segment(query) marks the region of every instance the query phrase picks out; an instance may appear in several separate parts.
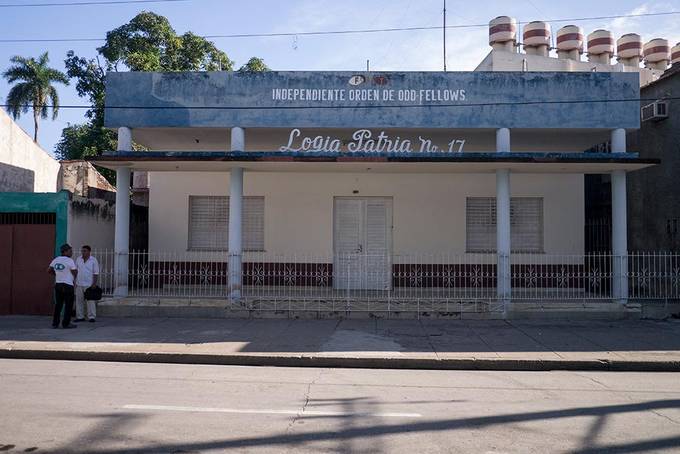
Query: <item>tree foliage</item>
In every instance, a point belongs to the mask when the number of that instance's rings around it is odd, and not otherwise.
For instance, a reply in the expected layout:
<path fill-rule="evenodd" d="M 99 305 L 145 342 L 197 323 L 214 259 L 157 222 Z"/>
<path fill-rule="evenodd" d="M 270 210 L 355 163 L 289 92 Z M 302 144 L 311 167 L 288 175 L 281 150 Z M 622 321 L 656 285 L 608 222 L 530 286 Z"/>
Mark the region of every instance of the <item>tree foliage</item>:
<path fill-rule="evenodd" d="M 65 74 L 48 66 L 49 60 L 48 53 L 44 52 L 38 59 L 15 56 L 10 59 L 12 65 L 2 75 L 11 84 L 17 82 L 10 90 L 6 100 L 8 112 L 16 119 L 28 112 L 32 107 L 34 120 L 34 142 L 38 142 L 39 119 L 47 119 L 49 110 L 51 106 L 53 120 L 57 118 L 59 107 L 59 98 L 57 90 L 52 84 L 56 82 L 68 85 L 69 81 Z"/>
<path fill-rule="evenodd" d="M 248 62 L 239 68 L 238 72 L 243 73 L 263 72 L 270 71 L 270 69 L 265 63 L 263 59 L 256 57 L 252 57 Z"/>
<path fill-rule="evenodd" d="M 115 134 L 104 128 L 105 83 L 107 71 L 129 70 L 134 71 L 233 71 L 234 64 L 225 53 L 217 48 L 214 43 L 190 32 L 178 36 L 165 17 L 149 12 L 141 12 L 129 22 L 108 32 L 105 44 L 98 48 L 99 57 L 95 59 L 87 59 L 69 52 L 65 61 L 68 76 L 77 80 L 76 87 L 78 95 L 89 100 L 92 107 L 86 114 L 89 123 L 78 125 L 70 125 L 63 130 L 61 139 L 56 148 L 56 153 L 63 159 L 76 159 L 116 148 Z M 242 68 L 249 67 L 248 72 L 269 70 L 260 58 L 253 58 Z"/>
<path fill-rule="evenodd" d="M 211 42 L 190 32 L 178 36 L 166 18 L 151 12 L 141 12 L 128 23 L 108 32 L 105 44 L 97 50 L 105 58 L 111 69 L 118 70 L 121 64 L 133 71 L 229 71 L 233 69 L 233 63 L 224 52 L 220 50 Z"/>

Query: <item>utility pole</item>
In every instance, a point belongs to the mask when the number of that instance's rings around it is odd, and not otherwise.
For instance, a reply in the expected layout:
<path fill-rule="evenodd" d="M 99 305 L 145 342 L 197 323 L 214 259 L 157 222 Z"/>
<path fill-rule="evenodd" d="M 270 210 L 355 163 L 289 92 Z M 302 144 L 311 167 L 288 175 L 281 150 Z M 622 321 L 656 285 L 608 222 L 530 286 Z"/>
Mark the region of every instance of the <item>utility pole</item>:
<path fill-rule="evenodd" d="M 447 71 L 446 62 L 446 0 L 443 0 L 443 69 L 445 73 Z"/>

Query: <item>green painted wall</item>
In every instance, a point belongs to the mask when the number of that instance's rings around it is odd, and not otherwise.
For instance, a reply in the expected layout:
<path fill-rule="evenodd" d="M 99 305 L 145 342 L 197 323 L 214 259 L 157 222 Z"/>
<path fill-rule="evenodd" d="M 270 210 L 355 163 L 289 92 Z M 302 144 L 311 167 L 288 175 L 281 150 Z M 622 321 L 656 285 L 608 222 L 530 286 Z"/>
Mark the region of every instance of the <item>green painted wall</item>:
<path fill-rule="evenodd" d="M 59 247 L 67 241 L 68 215 L 69 194 L 66 190 L 55 193 L 34 193 L 6 192 L 0 193 L 0 213 L 55 213 L 56 217 L 55 255 L 59 254 Z"/>

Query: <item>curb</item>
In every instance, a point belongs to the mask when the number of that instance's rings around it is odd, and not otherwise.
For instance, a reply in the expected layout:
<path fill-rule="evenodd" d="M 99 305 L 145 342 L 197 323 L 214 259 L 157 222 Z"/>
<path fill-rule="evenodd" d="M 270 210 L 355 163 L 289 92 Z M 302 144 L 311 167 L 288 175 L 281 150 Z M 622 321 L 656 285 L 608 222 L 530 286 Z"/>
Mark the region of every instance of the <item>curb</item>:
<path fill-rule="evenodd" d="M 324 357 L 304 355 L 278 356 L 256 355 L 229 355 L 186 353 L 98 351 L 76 350 L 53 350 L 0 348 L 0 358 L 7 359 L 91 361 L 212 365 L 298 367 L 389 369 L 436 370 L 532 371 L 608 371 L 631 372 L 680 372 L 680 361 L 656 361 L 596 360 L 537 360 L 515 359 L 446 359 L 400 358 L 334 357 Z"/>

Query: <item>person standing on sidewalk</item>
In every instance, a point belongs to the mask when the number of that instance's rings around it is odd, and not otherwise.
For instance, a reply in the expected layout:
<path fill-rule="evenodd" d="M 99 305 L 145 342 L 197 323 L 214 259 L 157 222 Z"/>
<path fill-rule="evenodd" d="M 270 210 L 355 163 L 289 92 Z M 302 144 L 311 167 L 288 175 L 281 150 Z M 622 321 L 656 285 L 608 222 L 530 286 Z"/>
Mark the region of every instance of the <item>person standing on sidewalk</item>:
<path fill-rule="evenodd" d="M 91 255 L 91 248 L 88 244 L 81 247 L 81 256 L 76 259 L 77 274 L 75 291 L 76 305 L 76 322 L 80 322 L 85 320 L 85 304 L 87 307 L 87 317 L 90 322 L 95 322 L 96 316 L 96 301 L 86 299 L 87 288 L 95 288 L 97 285 L 100 271 L 97 259 Z"/>
<path fill-rule="evenodd" d="M 77 268 L 72 258 L 72 247 L 68 244 L 63 244 L 60 248 L 61 255 L 53 259 L 48 268 L 48 273 L 55 276 L 55 303 L 52 326 L 54 328 L 58 328 L 63 308 L 63 314 L 62 327 L 65 329 L 76 328 L 76 325 L 70 323 L 74 299 L 74 280 L 77 275 Z"/>

